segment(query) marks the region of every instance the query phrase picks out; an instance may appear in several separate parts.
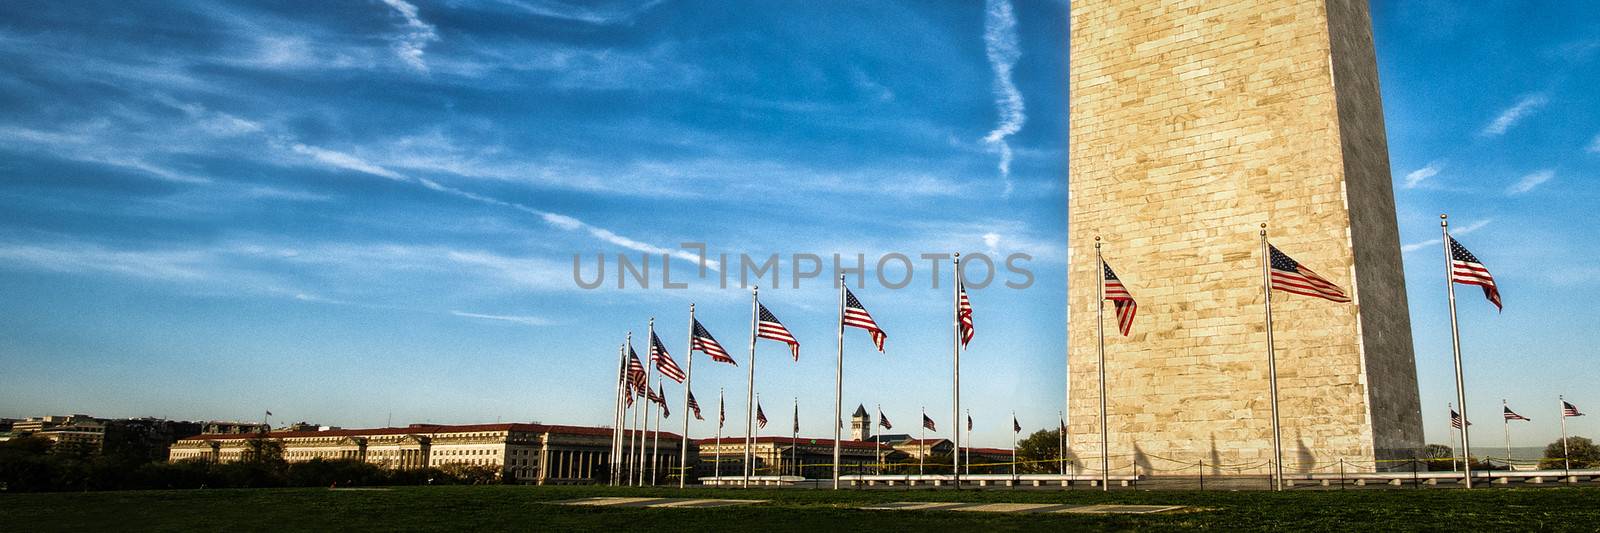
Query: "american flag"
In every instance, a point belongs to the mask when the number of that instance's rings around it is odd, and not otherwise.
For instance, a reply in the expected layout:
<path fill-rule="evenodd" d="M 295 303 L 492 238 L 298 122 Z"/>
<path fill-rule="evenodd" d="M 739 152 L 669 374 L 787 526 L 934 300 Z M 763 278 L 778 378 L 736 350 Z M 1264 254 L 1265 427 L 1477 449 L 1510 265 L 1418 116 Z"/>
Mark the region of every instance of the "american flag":
<path fill-rule="evenodd" d="M 1461 244 L 1451 237 L 1450 242 L 1451 266 L 1451 278 L 1456 283 L 1481 286 L 1486 298 L 1499 309 L 1503 309 L 1500 295 L 1492 276 L 1483 264 Z"/>
<path fill-rule="evenodd" d="M 1062 433 L 1066 432 L 1067 427 L 1063 419 L 1058 418 L 1058 425 L 1059 429 Z"/>
<path fill-rule="evenodd" d="M 629 361 L 628 374 L 628 390 L 633 394 L 642 396 L 644 393 L 646 374 L 645 368 L 634 350 L 629 345 L 628 352 Z"/>
<path fill-rule="evenodd" d="M 1321 298 L 1336 302 L 1345 303 L 1352 301 L 1341 288 L 1300 264 L 1274 247 L 1269 245 L 1271 288 L 1295 294 Z"/>
<path fill-rule="evenodd" d="M 667 403 L 665 399 L 664 387 L 661 392 L 661 399 L 659 403 L 660 407 L 660 411 L 663 418 L 670 418 L 670 411 Z"/>
<path fill-rule="evenodd" d="M 756 412 L 756 419 L 758 428 L 764 429 L 768 421 L 759 403 L 758 402 Z"/>
<path fill-rule="evenodd" d="M 1462 417 L 1457 411 L 1452 408 L 1451 407 L 1450 412 L 1451 427 L 1457 429 L 1462 429 Z M 1469 420 L 1466 424 L 1470 426 L 1471 424 Z"/>
<path fill-rule="evenodd" d="M 846 299 L 842 325 L 864 329 L 868 331 L 878 349 L 882 352 L 886 334 L 880 329 L 871 316 L 850 290 L 846 286 L 845 291 Z"/>
<path fill-rule="evenodd" d="M 649 354 L 652 362 L 661 374 L 679 383 L 683 383 L 686 377 L 684 372 L 675 362 L 659 338 L 651 331 Z"/>
<path fill-rule="evenodd" d="M 969 432 L 973 430 L 974 427 L 972 418 L 969 414 L 966 418 L 967 429 Z"/>
<path fill-rule="evenodd" d="M 1119 331 L 1124 337 L 1130 334 L 1132 322 L 1136 313 L 1137 305 L 1131 294 L 1113 271 L 1109 264 L 1102 261 L 1104 280 L 1104 298 L 1113 302 L 1118 320 Z"/>
<path fill-rule="evenodd" d="M 965 347 L 975 335 L 973 316 L 973 310 L 964 286 L 964 282 L 957 275 L 958 304 L 956 313 L 959 325 L 959 332 L 962 346 Z"/>
<path fill-rule="evenodd" d="M 937 431 L 934 421 L 925 414 L 923 414 L 923 427 L 929 430 Z"/>
<path fill-rule="evenodd" d="M 718 424 L 719 429 L 725 427 L 726 416 L 725 409 L 725 403 L 723 397 L 719 395 L 719 420 Z"/>
<path fill-rule="evenodd" d="M 1569 417 L 1584 416 L 1584 414 L 1580 412 L 1576 406 L 1563 400 L 1562 403 L 1563 408 L 1562 413 L 1562 417 Z"/>
<path fill-rule="evenodd" d="M 1014 433 L 1019 433 L 1022 429 L 1018 420 L 1014 416 L 1013 418 Z"/>
<path fill-rule="evenodd" d="M 687 406 L 692 412 L 696 420 L 704 420 L 701 413 L 701 408 L 691 390 L 688 394 Z"/>
<path fill-rule="evenodd" d="M 1512 420 L 1531 421 L 1531 419 L 1516 413 L 1507 406 L 1503 406 L 1503 416 L 1505 420 Z"/>
<path fill-rule="evenodd" d="M 879 413 L 879 425 L 884 429 L 893 429 L 892 423 L 883 414 L 880 408 Z"/>
<path fill-rule="evenodd" d="M 656 391 L 646 389 L 647 393 L 647 399 L 660 405 L 664 405 L 664 386 L 660 395 L 657 394 Z"/>
<path fill-rule="evenodd" d="M 798 362 L 799 343 L 779 320 L 763 305 L 758 303 L 758 316 L 757 337 L 760 338 L 784 342 L 789 345 L 794 360 Z"/>
<path fill-rule="evenodd" d="M 691 351 L 698 350 L 712 358 L 713 361 L 736 365 L 736 361 L 728 355 L 726 351 L 701 323 L 695 320 L 693 324 L 693 335 L 691 341 Z"/>
<path fill-rule="evenodd" d="M 793 423 L 793 433 L 797 434 L 800 430 L 798 414 L 798 405 L 796 404 L 794 408 Z"/>

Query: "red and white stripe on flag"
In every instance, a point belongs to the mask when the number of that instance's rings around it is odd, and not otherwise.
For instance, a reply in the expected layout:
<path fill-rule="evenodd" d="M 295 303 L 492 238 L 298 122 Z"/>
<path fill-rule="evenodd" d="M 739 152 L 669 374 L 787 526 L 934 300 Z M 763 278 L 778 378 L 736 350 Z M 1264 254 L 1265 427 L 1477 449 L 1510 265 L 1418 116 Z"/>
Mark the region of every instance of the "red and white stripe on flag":
<path fill-rule="evenodd" d="M 973 316 L 973 309 L 964 286 L 963 282 L 958 275 L 957 283 L 958 287 L 958 295 L 957 316 L 959 327 L 959 332 L 962 346 L 965 347 L 975 335 Z"/>
<path fill-rule="evenodd" d="M 1486 298 L 1499 309 L 1503 309 L 1500 294 L 1492 276 L 1484 265 L 1469 251 L 1451 236 L 1450 241 L 1451 263 L 1451 278 L 1454 283 L 1480 286 Z"/>
<path fill-rule="evenodd" d="M 776 317 L 762 304 L 758 303 L 758 314 L 757 337 L 786 343 L 790 348 L 793 359 L 798 362 L 799 345 L 798 341 Z"/>
<path fill-rule="evenodd" d="M 843 317 L 843 325 L 867 330 L 880 352 L 884 352 L 884 343 L 886 339 L 886 335 L 851 291 L 846 286 L 845 291 L 846 300 Z"/>
<path fill-rule="evenodd" d="M 658 338 L 652 330 L 651 334 L 649 355 L 651 360 L 661 374 L 679 383 L 683 383 L 686 378 L 684 371 L 676 364 L 659 338 Z"/>
<path fill-rule="evenodd" d="M 1270 284 L 1272 289 L 1307 296 L 1321 298 L 1340 303 L 1347 303 L 1352 300 L 1341 288 L 1307 268 L 1269 244 L 1270 262 Z"/>
<path fill-rule="evenodd" d="M 713 361 L 730 364 L 737 366 L 736 362 L 702 324 L 696 318 L 692 326 L 693 334 L 691 340 L 691 352 L 697 350 L 711 357 Z"/>
<path fill-rule="evenodd" d="M 1130 335 L 1132 323 L 1137 311 L 1137 305 L 1131 294 L 1108 264 L 1102 261 L 1104 280 L 1104 299 L 1113 302 L 1118 322 L 1119 332 L 1124 336 Z"/>

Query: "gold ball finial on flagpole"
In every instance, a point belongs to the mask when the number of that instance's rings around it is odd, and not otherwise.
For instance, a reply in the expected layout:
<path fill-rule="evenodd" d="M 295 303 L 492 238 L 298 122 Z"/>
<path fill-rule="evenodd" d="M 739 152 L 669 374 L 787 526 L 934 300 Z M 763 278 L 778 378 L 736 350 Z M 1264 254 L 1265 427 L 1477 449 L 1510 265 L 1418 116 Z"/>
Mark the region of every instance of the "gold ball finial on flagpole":
<path fill-rule="evenodd" d="M 1441 226 L 1444 227 L 1448 225 L 1448 215 L 1442 212 L 1440 215 L 1441 222 Z"/>
<path fill-rule="evenodd" d="M 1263 237 L 1264 236 L 1266 235 L 1267 223 L 1264 222 L 1260 224 L 1260 233 Z"/>

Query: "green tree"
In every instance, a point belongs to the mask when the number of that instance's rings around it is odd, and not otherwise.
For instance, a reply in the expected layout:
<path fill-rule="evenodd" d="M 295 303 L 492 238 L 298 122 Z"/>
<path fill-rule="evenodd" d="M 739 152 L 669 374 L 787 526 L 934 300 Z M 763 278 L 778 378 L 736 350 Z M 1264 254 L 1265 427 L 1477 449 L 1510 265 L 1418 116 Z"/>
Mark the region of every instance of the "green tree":
<path fill-rule="evenodd" d="M 1060 429 L 1037 430 L 1018 443 L 1016 450 L 1017 459 L 1020 463 L 1018 467 L 1018 473 L 1056 473 L 1060 471 L 1061 450 L 1060 445 Z M 1067 459 L 1071 460 L 1070 453 Z"/>
<path fill-rule="evenodd" d="M 1583 437 L 1568 437 L 1565 448 L 1559 439 L 1547 445 L 1543 454 L 1544 459 L 1540 463 L 1540 469 L 1562 469 L 1566 467 L 1566 463 L 1563 458 L 1570 458 L 1570 468 L 1591 468 L 1600 467 L 1600 449 L 1591 439 Z"/>

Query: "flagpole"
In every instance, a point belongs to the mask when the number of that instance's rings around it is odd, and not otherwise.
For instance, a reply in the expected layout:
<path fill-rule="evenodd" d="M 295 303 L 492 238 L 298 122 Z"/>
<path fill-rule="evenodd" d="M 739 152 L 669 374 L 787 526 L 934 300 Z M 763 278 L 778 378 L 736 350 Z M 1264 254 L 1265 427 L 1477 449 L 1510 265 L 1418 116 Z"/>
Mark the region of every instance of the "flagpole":
<path fill-rule="evenodd" d="M 1101 249 L 1101 237 L 1095 236 L 1095 243 L 1098 277 L 1096 308 L 1097 314 L 1097 331 L 1100 419 L 1102 472 L 1101 483 L 1102 491 L 1109 491 L 1109 478 L 1108 413 L 1106 391 L 1106 369 L 1104 331 L 1105 270 Z"/>
<path fill-rule="evenodd" d="M 1503 415 L 1502 417 L 1504 428 L 1506 455 L 1506 465 L 1509 470 L 1511 466 L 1511 450 L 1509 434 L 1509 418 Z M 1503 412 L 1509 409 L 1507 400 L 1503 399 Z"/>
<path fill-rule="evenodd" d="M 843 350 L 845 295 L 845 275 L 841 274 L 839 278 L 839 314 L 836 363 L 836 379 L 835 412 L 836 418 L 833 453 L 833 490 L 840 489 L 841 460 L 842 390 L 842 368 Z"/>
<path fill-rule="evenodd" d="M 791 446 L 791 468 L 797 464 L 798 438 L 798 398 L 794 397 L 794 417 L 791 436 L 792 441 Z M 796 473 L 799 473 L 798 468 Z"/>
<path fill-rule="evenodd" d="M 688 342 L 686 353 L 686 374 L 684 396 L 683 433 L 680 445 L 680 484 L 678 488 L 682 489 L 686 487 L 687 475 L 689 471 L 687 464 L 687 444 L 689 439 L 690 411 L 688 404 L 692 386 L 694 324 L 695 320 L 695 306 L 692 302 L 689 307 L 690 314 Z"/>
<path fill-rule="evenodd" d="M 1444 254 L 1451 329 L 1453 354 L 1456 384 L 1457 400 L 1462 418 L 1461 431 L 1461 439 L 1464 461 L 1464 486 L 1469 489 L 1472 487 L 1470 456 L 1470 442 L 1467 410 L 1464 387 L 1464 377 L 1457 320 L 1454 279 L 1447 214 L 1441 214 L 1442 243 Z"/>
<path fill-rule="evenodd" d="M 644 417 L 640 412 L 646 408 L 647 397 L 645 401 L 637 401 L 634 408 L 633 419 L 634 434 L 630 440 L 631 447 L 629 451 L 629 457 L 632 467 L 628 473 L 630 486 L 638 486 L 642 483 L 641 464 L 643 456 L 642 450 L 643 432 L 642 421 Z M 631 330 L 627 337 L 628 348 L 631 353 Z M 641 362 L 642 369 L 648 370 L 643 362 Z M 648 380 L 648 371 L 645 376 Z M 636 356 L 636 352 L 630 354 Z"/>
<path fill-rule="evenodd" d="M 1262 222 L 1260 232 L 1261 244 L 1265 318 L 1265 327 L 1268 356 L 1272 439 L 1274 451 L 1273 470 L 1273 487 L 1280 492 L 1283 488 L 1283 475 L 1281 433 L 1279 414 L 1278 389 L 1272 321 L 1272 308 L 1270 266 L 1271 260 L 1269 244 L 1267 238 L 1266 224 Z"/>
<path fill-rule="evenodd" d="M 643 362 L 646 371 L 645 396 L 643 408 L 642 429 L 645 433 L 641 435 L 641 440 L 639 450 L 640 461 L 639 466 L 639 486 L 644 486 L 646 482 L 646 477 L 650 470 L 650 458 L 647 457 L 648 451 L 651 409 L 651 396 L 653 396 L 653 387 L 652 383 L 657 367 L 647 348 L 646 361 Z M 647 331 L 649 335 L 653 335 L 653 316 L 648 321 Z"/>
<path fill-rule="evenodd" d="M 714 448 L 715 461 L 714 468 L 714 476 L 717 480 L 717 485 L 722 487 L 722 481 L 720 478 L 720 464 L 722 428 L 723 424 L 725 410 L 724 397 L 724 388 L 719 387 L 719 419 L 716 432 L 716 444 Z"/>
<path fill-rule="evenodd" d="M 615 402 L 613 422 L 613 432 L 610 452 L 607 460 L 610 472 L 609 482 L 611 486 L 617 486 L 619 481 L 620 466 L 618 460 L 621 456 L 620 444 L 623 433 L 623 420 L 624 414 L 623 391 L 627 370 L 627 364 L 625 347 L 619 345 L 619 371 L 614 398 Z"/>
<path fill-rule="evenodd" d="M 659 396 L 661 403 L 656 410 L 655 427 L 652 438 L 652 443 L 650 467 L 650 486 L 656 486 L 659 481 L 659 474 L 660 458 L 659 454 L 660 426 L 662 418 L 662 413 L 666 410 L 665 405 L 665 398 L 664 389 Z"/>
<path fill-rule="evenodd" d="M 874 430 L 875 436 L 875 451 L 877 455 L 877 464 L 876 471 L 880 476 L 883 472 L 884 468 L 881 444 L 881 432 Z M 882 416 L 881 404 L 875 404 L 879 417 L 879 427 L 882 427 Z M 872 427 L 869 419 L 868 428 Z"/>
<path fill-rule="evenodd" d="M 1563 394 L 1558 399 L 1561 417 L 1562 445 L 1563 449 L 1564 471 L 1564 477 L 1570 476 L 1570 452 L 1568 447 L 1568 443 L 1566 419 L 1566 406 Z"/>
<path fill-rule="evenodd" d="M 1450 412 L 1451 420 L 1450 419 L 1451 428 L 1450 433 L 1455 434 L 1459 428 L 1455 426 L 1457 422 L 1455 418 L 1457 415 L 1453 403 L 1447 403 L 1447 407 Z M 1458 464 L 1456 451 L 1452 449 L 1452 472 L 1458 472 Z M 1453 434 L 1451 438 L 1455 438 Z"/>
<path fill-rule="evenodd" d="M 953 395 L 952 422 L 955 426 L 953 434 L 955 438 L 954 447 L 952 455 L 952 474 L 955 486 L 958 491 L 960 487 L 961 428 L 960 421 L 960 362 L 962 334 L 961 329 L 961 316 L 960 298 L 962 277 L 959 252 L 954 252 L 954 280 L 952 289 L 953 321 Z"/>
<path fill-rule="evenodd" d="M 924 406 L 921 410 L 923 418 L 919 432 L 919 477 L 924 475 L 924 471 L 925 457 L 929 454 L 930 450 L 925 438 L 926 432 L 926 411 Z"/>
<path fill-rule="evenodd" d="M 743 458 L 744 468 L 742 484 L 742 488 L 748 488 L 751 474 L 753 470 L 752 459 L 752 439 L 754 431 L 755 402 L 754 383 L 754 371 L 756 364 L 756 351 L 755 347 L 757 336 L 758 287 L 752 286 L 752 298 L 750 336 L 750 358 L 747 373 L 747 428 Z"/>
<path fill-rule="evenodd" d="M 1014 432 L 1011 467 L 1011 474 L 1013 485 L 1015 484 L 1017 472 L 1017 447 L 1020 434 L 1019 428 L 1014 409 L 1011 414 L 1013 415 Z"/>
<path fill-rule="evenodd" d="M 1058 435 L 1059 439 L 1058 446 L 1058 463 L 1061 475 L 1066 476 L 1065 447 L 1065 434 L 1064 415 L 1062 411 L 1058 411 Z"/>
<path fill-rule="evenodd" d="M 967 427 L 968 446 L 965 451 L 965 455 L 963 465 L 966 475 L 970 476 L 970 467 L 971 463 L 970 454 L 972 438 L 972 428 L 970 424 L 970 408 L 966 412 L 969 423 Z"/>

